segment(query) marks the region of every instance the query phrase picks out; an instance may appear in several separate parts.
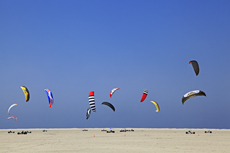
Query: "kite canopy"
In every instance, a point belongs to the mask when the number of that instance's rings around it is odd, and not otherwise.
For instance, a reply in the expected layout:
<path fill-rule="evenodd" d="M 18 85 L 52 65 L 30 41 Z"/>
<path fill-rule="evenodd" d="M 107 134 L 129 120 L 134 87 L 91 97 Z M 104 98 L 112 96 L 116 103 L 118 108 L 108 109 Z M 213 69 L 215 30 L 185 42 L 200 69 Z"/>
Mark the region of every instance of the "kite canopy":
<path fill-rule="evenodd" d="M 112 89 L 110 93 L 110 97 L 112 97 L 112 96 L 116 90 L 119 90 L 121 88 L 115 88 L 113 89 Z"/>
<path fill-rule="evenodd" d="M 143 92 L 142 97 L 140 101 L 141 102 L 143 102 L 146 98 L 148 94 L 148 90 L 146 89 L 144 89 Z"/>
<path fill-rule="evenodd" d="M 92 111 L 95 112 L 96 112 L 95 102 L 94 95 L 94 91 L 91 91 L 89 94 L 89 98 L 88 96 L 89 100 L 89 104 L 91 108 Z"/>
<path fill-rule="evenodd" d="M 8 113 L 10 116 L 10 112 L 11 108 L 17 105 L 17 103 L 13 104 L 8 108 Z"/>
<path fill-rule="evenodd" d="M 104 102 L 101 104 L 105 105 L 109 107 L 114 111 L 115 111 L 115 107 L 110 103 L 108 102 Z"/>
<path fill-rule="evenodd" d="M 197 61 L 193 60 L 189 62 L 190 65 L 191 63 L 196 74 L 196 77 L 199 73 L 199 66 Z"/>
<path fill-rule="evenodd" d="M 160 110 L 160 108 L 157 102 L 153 101 L 149 101 L 152 102 L 156 107 L 156 112 L 159 112 Z"/>
<path fill-rule="evenodd" d="M 182 99 L 182 104 L 184 104 L 184 102 L 190 98 L 197 96 L 206 96 L 206 95 L 203 91 L 199 90 L 193 90 L 195 91 L 191 91 L 185 94 Z"/>
<path fill-rule="evenodd" d="M 7 118 L 8 120 L 14 118 L 15 120 L 16 121 L 17 121 L 17 117 L 13 116 Z"/>
<path fill-rule="evenodd" d="M 88 108 L 87 111 L 86 115 L 86 119 L 89 119 L 91 112 L 91 108 Z"/>
<path fill-rule="evenodd" d="M 48 89 L 43 89 L 46 91 L 49 103 L 49 107 L 53 107 L 52 106 L 54 102 L 52 92 Z"/>
<path fill-rule="evenodd" d="M 27 87 L 23 86 L 19 87 L 23 90 L 25 96 L 26 102 L 28 102 L 30 98 L 30 95 L 28 90 Z"/>

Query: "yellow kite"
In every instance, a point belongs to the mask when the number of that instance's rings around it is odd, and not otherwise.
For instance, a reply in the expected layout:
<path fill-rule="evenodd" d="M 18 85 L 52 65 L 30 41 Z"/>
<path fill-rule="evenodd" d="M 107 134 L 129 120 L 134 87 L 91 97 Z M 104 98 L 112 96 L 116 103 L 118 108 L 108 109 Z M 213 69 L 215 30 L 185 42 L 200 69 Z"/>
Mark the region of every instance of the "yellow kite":
<path fill-rule="evenodd" d="M 23 90 L 25 96 L 26 102 L 28 102 L 30 98 L 30 95 L 28 90 L 27 87 L 23 86 L 19 87 Z"/>
<path fill-rule="evenodd" d="M 152 102 L 154 105 L 155 103 L 156 108 L 156 112 L 159 112 L 160 110 L 160 108 L 157 102 L 153 101 L 149 101 Z"/>

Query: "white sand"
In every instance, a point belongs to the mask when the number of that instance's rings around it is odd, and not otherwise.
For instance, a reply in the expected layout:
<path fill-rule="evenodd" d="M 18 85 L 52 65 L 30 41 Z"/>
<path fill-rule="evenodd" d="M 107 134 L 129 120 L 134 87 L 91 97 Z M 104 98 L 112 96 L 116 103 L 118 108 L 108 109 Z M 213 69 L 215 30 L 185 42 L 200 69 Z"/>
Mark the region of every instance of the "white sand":
<path fill-rule="evenodd" d="M 134 132 L 120 132 L 120 129 L 113 129 L 116 133 L 110 133 L 102 132 L 101 129 L 92 129 L 88 128 L 88 131 L 81 131 L 84 129 L 46 129 L 48 132 L 42 132 L 43 129 L 14 129 L 0 130 L 0 153 L 6 153 L 21 152 L 25 153 L 52 152 L 63 152 L 61 153 L 69 152 L 112 153 L 120 153 L 118 152 L 133 153 L 137 152 L 144 153 L 189 153 L 230 153 L 230 129 L 211 129 L 212 133 L 204 133 L 204 131 L 209 129 L 134 129 Z M 25 135 L 18 135 L 17 132 L 21 132 L 23 130 L 33 131 Z M 196 132 L 195 134 L 186 134 L 184 133 L 189 130 Z M 9 130 L 15 131 L 15 133 L 7 134 Z"/>

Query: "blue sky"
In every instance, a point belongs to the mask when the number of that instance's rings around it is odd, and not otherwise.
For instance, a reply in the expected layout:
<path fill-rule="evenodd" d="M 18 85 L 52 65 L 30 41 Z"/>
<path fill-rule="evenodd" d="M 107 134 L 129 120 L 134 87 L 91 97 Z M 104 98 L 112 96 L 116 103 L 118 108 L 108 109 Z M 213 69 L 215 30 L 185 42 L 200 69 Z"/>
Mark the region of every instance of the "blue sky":
<path fill-rule="evenodd" d="M 185 0 L 169 1 L 165 0 L 145 1 L 108 0 L 82 1 L 70 0 L 66 1 L 56 0 L 51 1 L 0 0 L 0 7 L 0 97 L 0 128 L 73 128 L 96 127 L 103 128 L 107 127 L 160 128 L 230 128 L 230 93 L 230 68 L 229 64 L 230 58 L 230 2 L 226 0 L 216 1 L 212 0 L 192 1 Z M 204 91 L 208 97 L 194 97 L 188 100 L 182 105 L 181 99 L 186 92 L 197 89 Z M 86 111 L 89 106 L 88 95 L 91 90 L 95 92 L 96 113 L 92 112 L 90 118 L 86 120 Z M 54 106 L 50 109 L 44 88 L 51 90 L 54 96 Z M 189 60 L 197 60 L 200 66 L 200 74 L 196 77 Z M 19 117 L 17 121 L 7 119 L 7 111 L 9 106 L 14 103 L 19 104 L 11 110 L 11 115 Z M 20 86 L 28 87 L 31 97 L 29 102 L 25 102 L 25 98 Z M 114 105 L 116 112 L 100 104 L 106 100 Z M 145 101 L 140 103 L 143 89 L 148 89 L 149 93 Z M 156 100 L 162 109 L 156 114 L 154 105 L 149 101 Z M 121 89 L 116 91 L 112 98 L 109 97 L 110 90 L 117 86 Z"/>

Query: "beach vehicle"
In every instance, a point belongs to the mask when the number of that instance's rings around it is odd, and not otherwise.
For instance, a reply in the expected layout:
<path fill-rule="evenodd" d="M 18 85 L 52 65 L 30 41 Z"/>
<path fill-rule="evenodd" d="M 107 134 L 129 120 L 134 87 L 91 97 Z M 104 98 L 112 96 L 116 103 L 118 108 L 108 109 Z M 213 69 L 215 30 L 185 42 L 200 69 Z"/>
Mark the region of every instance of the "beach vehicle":
<path fill-rule="evenodd" d="M 212 131 L 208 130 L 209 131 L 205 131 L 205 133 L 212 133 Z"/>
<path fill-rule="evenodd" d="M 195 134 L 195 132 L 193 132 L 189 130 L 189 131 L 186 132 L 186 134 Z"/>
<path fill-rule="evenodd" d="M 27 134 L 29 132 L 27 131 L 24 131 L 16 133 L 19 135 L 20 134 Z M 31 133 L 31 132 L 30 131 L 30 133 Z"/>
<path fill-rule="evenodd" d="M 100 131 L 108 131 L 104 129 L 103 129 Z"/>
<path fill-rule="evenodd" d="M 130 132 L 134 132 L 134 130 L 133 129 L 129 130 L 125 129 L 121 129 L 120 132 L 128 132 L 126 131 Z"/>
<path fill-rule="evenodd" d="M 115 133 L 115 131 L 111 130 L 109 131 L 106 132 L 108 133 Z"/>
<path fill-rule="evenodd" d="M 21 134 L 27 134 L 27 131 L 22 131 Z"/>
<path fill-rule="evenodd" d="M 126 132 L 126 129 L 121 129 L 120 132 Z"/>
<path fill-rule="evenodd" d="M 89 131 L 87 129 L 83 129 L 82 131 Z"/>

